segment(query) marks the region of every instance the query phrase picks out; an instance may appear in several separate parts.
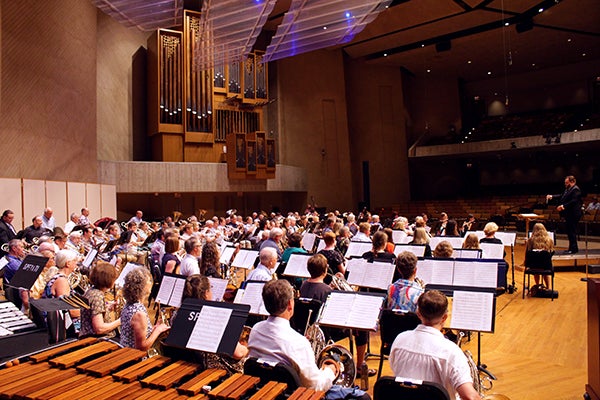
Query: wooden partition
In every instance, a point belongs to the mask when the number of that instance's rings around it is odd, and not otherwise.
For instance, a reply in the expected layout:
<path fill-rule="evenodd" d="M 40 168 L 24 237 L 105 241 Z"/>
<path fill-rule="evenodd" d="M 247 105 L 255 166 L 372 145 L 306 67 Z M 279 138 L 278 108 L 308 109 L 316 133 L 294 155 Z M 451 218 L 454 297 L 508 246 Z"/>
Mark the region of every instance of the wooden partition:
<path fill-rule="evenodd" d="M 56 221 L 56 226 L 63 227 L 68 220 L 71 213 L 80 213 L 82 207 L 90 208 L 90 220 L 92 221 L 105 216 L 116 217 L 116 186 L 91 183 L 37 180 L 27 179 L 10 179 L 0 178 L 0 197 L 2 201 L 0 205 L 0 213 L 4 210 L 9 209 L 13 211 L 15 216 L 13 223 L 15 229 L 20 230 L 31 224 L 32 218 L 37 215 L 41 215 L 46 207 L 50 207 L 55 211 L 53 215 Z"/>

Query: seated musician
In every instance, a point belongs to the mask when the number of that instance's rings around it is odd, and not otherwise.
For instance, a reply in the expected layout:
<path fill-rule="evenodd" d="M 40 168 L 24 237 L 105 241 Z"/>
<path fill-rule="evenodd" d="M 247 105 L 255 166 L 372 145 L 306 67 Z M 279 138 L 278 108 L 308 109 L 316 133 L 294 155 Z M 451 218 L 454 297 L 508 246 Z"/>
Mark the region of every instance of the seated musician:
<path fill-rule="evenodd" d="M 450 242 L 446 241 L 442 241 L 438 243 L 433 251 L 433 257 L 436 258 L 451 258 L 454 252 L 454 250 Z"/>
<path fill-rule="evenodd" d="M 453 400 L 458 392 L 462 400 L 481 400 L 480 396 L 474 388 L 469 365 L 466 357 L 461 349 L 454 343 L 443 336 L 441 330 L 448 316 L 448 300 L 444 294 L 436 290 L 431 290 L 420 296 L 418 300 L 417 314 L 421 320 L 421 324 L 414 330 L 400 333 L 393 342 L 390 353 L 389 361 L 394 375 L 409 378 L 434 382 L 444 386 Z"/>
<path fill-rule="evenodd" d="M 80 338 L 93 336 L 97 337 L 101 336 L 114 337 L 116 328 L 120 326 L 121 322 L 120 318 L 114 321 L 111 320 L 110 311 L 114 304 L 106 304 L 104 295 L 112 288 L 118 275 L 116 268 L 109 262 L 99 261 L 91 270 L 90 275 L 91 287 L 85 292 L 84 297 L 88 300 L 90 308 L 81 308 L 81 328 L 79 334 Z"/>
<path fill-rule="evenodd" d="M 312 299 L 316 299 L 324 303 L 329 295 L 332 291 L 331 287 L 323 282 L 324 279 L 327 274 L 327 267 L 328 269 L 327 259 L 321 254 L 316 254 L 309 258 L 307 262 L 307 268 L 311 277 L 302 283 L 300 290 L 300 297 Z"/>
<path fill-rule="evenodd" d="M 250 334 L 248 344 L 250 357 L 255 357 L 268 362 L 281 362 L 295 369 L 299 376 L 302 386 L 317 390 L 334 392 L 338 390 L 348 392 L 346 396 L 340 396 L 336 398 L 370 398 L 367 394 L 357 389 L 336 387 L 332 390 L 332 383 L 339 372 L 339 367 L 334 361 L 328 361 L 319 369 L 315 361 L 315 357 L 308 339 L 291 328 L 289 321 L 294 311 L 294 290 L 287 280 L 274 280 L 265 284 L 262 295 L 265 306 L 270 315 L 267 320 L 257 323 L 253 328 Z"/>
<path fill-rule="evenodd" d="M 474 233 L 471 233 L 467 234 L 463 243 L 462 246 L 463 249 L 480 249 L 478 236 Z"/>
<path fill-rule="evenodd" d="M 398 255 L 395 262 L 396 268 L 401 278 L 390 285 L 388 289 L 387 306 L 390 309 L 399 309 L 403 311 L 416 312 L 418 298 L 424 293 L 424 289 L 419 283 L 415 281 L 417 269 L 417 257 L 411 252 L 404 251 Z"/>
<path fill-rule="evenodd" d="M 217 278 L 221 278 L 221 269 L 220 258 L 221 256 L 219 248 L 215 242 L 207 242 L 202 248 L 199 269 L 199 273 L 205 276 Z"/>
<path fill-rule="evenodd" d="M 356 242 L 371 242 L 370 233 L 371 229 L 371 225 L 367 222 L 361 222 L 358 227 L 358 232 L 352 237 L 351 241 Z"/>
<path fill-rule="evenodd" d="M 180 274 L 185 276 L 189 276 L 201 273 L 200 272 L 199 259 L 201 255 L 202 245 L 198 239 L 194 236 L 193 236 L 185 240 L 184 246 L 186 254 L 184 258 L 181 261 L 180 270 Z"/>
<path fill-rule="evenodd" d="M 180 243 L 178 235 L 174 234 L 165 238 L 165 252 L 162 258 L 161 267 L 161 273 L 178 273 L 178 269 L 181 262 L 177 254 L 179 250 Z"/>
<path fill-rule="evenodd" d="M 328 232 L 323 235 L 323 239 L 325 243 L 325 247 L 317 253 L 323 255 L 327 259 L 328 267 L 329 268 L 328 273 L 335 274 L 339 273 L 343 275 L 346 271 L 345 264 L 345 260 L 343 254 L 339 252 L 336 248 L 336 235 L 332 232 Z"/>
<path fill-rule="evenodd" d="M 271 280 L 276 269 L 278 255 L 276 250 L 271 247 L 265 247 L 260 251 L 259 255 L 259 259 L 260 263 L 247 275 L 247 281 L 269 281 Z"/>
<path fill-rule="evenodd" d="M 55 261 L 58 271 L 48 282 L 42 296 L 44 298 L 57 298 L 63 296 L 68 296 L 72 293 L 68 280 L 68 276 L 77 269 L 77 261 L 79 254 L 72 251 L 64 249 L 56 252 Z M 46 316 L 50 338 L 50 343 L 55 343 L 63 340 L 69 337 L 75 337 L 75 329 L 71 319 L 80 317 L 80 311 L 73 309 L 68 312 L 58 311 L 48 312 Z"/>
<path fill-rule="evenodd" d="M 429 245 L 430 236 L 428 234 L 425 228 L 421 226 L 417 226 L 414 230 L 413 235 L 413 240 L 408 243 L 411 245 L 425 245 L 424 258 L 428 258 L 432 257 L 432 251 Z"/>
<path fill-rule="evenodd" d="M 120 344 L 125 347 L 137 348 L 144 351 L 149 349 L 155 342 L 159 335 L 169 329 L 167 325 L 163 323 L 152 325 L 146 308 L 143 303 L 147 301 L 149 295 L 152 287 L 152 279 L 148 270 L 143 267 L 138 267 L 129 272 L 125 278 L 123 293 L 126 303 L 121 313 L 121 333 Z"/>
<path fill-rule="evenodd" d="M 373 236 L 373 241 L 372 239 L 373 246 L 371 251 L 365 252 L 362 256 L 362 258 L 366 259 L 370 262 L 393 262 L 395 256 L 393 252 L 391 253 L 386 251 L 387 244 L 388 242 L 386 233 L 382 231 L 377 231 Z"/>
<path fill-rule="evenodd" d="M 291 255 L 295 253 L 304 254 L 308 252 L 302 248 L 302 235 L 299 233 L 291 233 L 288 238 L 288 246 L 283 252 L 281 259 L 282 262 L 288 262 Z"/>
<path fill-rule="evenodd" d="M 485 237 L 480 240 L 480 243 L 487 243 L 502 244 L 501 240 L 495 237 L 495 233 L 497 232 L 499 228 L 497 224 L 493 222 L 488 222 L 485 226 L 483 232 L 484 230 Z"/>
<path fill-rule="evenodd" d="M 244 362 L 248 355 L 248 349 L 246 345 L 238 342 L 234 351 L 233 357 L 226 355 L 197 351 L 205 363 L 205 368 L 212 368 L 225 369 L 231 374 L 238 373 L 242 373 Z M 186 280 L 183 292 L 182 301 L 186 299 L 191 298 L 206 300 L 212 300 L 213 296 L 211 290 L 211 285 L 208 277 L 196 274 L 189 276 Z"/>

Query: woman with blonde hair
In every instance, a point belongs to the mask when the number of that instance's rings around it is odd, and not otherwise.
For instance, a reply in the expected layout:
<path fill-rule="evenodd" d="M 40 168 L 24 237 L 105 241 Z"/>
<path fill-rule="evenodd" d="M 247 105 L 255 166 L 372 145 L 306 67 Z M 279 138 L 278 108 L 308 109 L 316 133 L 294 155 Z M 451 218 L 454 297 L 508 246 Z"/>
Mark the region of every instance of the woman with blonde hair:
<path fill-rule="evenodd" d="M 532 265 L 528 265 L 528 253 L 535 252 L 546 251 L 550 253 L 554 253 L 554 245 L 553 240 L 542 223 L 536 223 L 533 228 L 531 237 L 527 240 L 526 245 L 525 266 L 535 268 L 540 266 Z M 550 275 L 544 275 L 544 283 L 546 287 L 550 287 Z M 537 286 L 540 282 L 540 275 L 534 275 L 534 279 Z"/>
<path fill-rule="evenodd" d="M 425 245 L 424 257 L 428 258 L 432 257 L 432 253 L 431 248 L 429 245 L 429 235 L 424 227 L 415 227 L 413 234 L 413 240 L 408 244 L 413 245 Z"/>
<path fill-rule="evenodd" d="M 478 236 L 474 233 L 469 233 L 465 238 L 464 243 L 463 241 L 462 248 L 465 249 L 480 249 Z"/>

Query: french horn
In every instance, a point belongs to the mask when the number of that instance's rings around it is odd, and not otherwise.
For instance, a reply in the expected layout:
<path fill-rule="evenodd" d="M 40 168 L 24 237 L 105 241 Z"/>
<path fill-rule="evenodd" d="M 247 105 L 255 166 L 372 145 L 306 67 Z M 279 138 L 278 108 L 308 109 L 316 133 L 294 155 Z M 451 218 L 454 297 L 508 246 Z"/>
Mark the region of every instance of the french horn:
<path fill-rule="evenodd" d="M 356 367 L 351 353 L 345 347 L 335 344 L 331 344 L 323 348 L 319 355 L 317 360 L 317 364 L 320 369 L 324 365 L 326 361 L 333 361 L 339 366 L 339 372 L 332 384 L 334 384 L 346 387 L 350 387 L 354 386 L 354 381 L 356 377 Z"/>

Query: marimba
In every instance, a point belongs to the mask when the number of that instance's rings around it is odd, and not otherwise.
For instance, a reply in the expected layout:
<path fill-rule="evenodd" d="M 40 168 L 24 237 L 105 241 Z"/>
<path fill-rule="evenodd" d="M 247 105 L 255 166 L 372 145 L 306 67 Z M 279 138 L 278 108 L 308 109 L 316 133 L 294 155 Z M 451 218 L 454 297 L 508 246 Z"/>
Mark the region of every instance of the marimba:
<path fill-rule="evenodd" d="M 82 400 L 111 399 L 168 399 L 239 400 L 243 399 L 260 400 L 274 400 L 283 399 L 288 384 L 271 381 L 259 388 L 260 378 L 237 373 L 228 377 L 226 371 L 218 369 L 201 370 L 201 366 L 190 362 L 173 360 L 163 356 L 148 358 L 147 353 L 136 349 L 122 348 L 115 343 L 94 338 L 88 338 L 63 345 L 28 357 L 26 361 L 12 367 L 3 369 L 0 375 L 0 397 L 14 399 L 78 399 Z M 325 393 L 305 388 L 298 388 L 287 398 L 294 400 L 318 400 L 324 398 Z"/>

